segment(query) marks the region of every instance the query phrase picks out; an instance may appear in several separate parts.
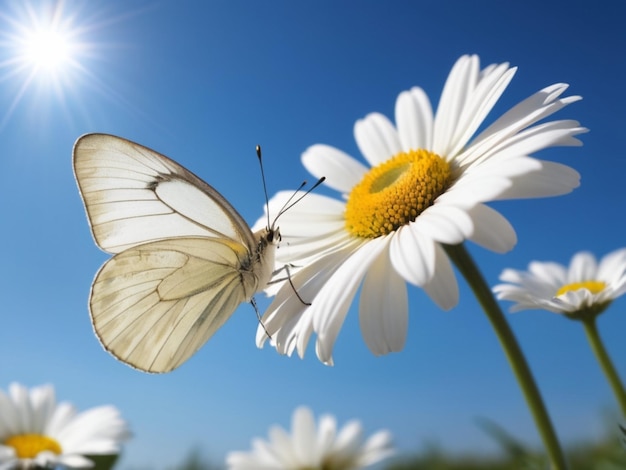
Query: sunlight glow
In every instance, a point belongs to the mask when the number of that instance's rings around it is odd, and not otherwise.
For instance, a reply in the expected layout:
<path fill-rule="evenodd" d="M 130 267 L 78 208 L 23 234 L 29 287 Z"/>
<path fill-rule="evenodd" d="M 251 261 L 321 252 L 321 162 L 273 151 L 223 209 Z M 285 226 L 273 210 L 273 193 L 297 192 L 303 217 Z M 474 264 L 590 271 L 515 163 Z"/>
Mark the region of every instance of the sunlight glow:
<path fill-rule="evenodd" d="M 73 44 L 68 36 L 63 32 L 50 30 L 30 31 L 25 38 L 22 55 L 25 62 L 30 63 L 36 67 L 50 71 L 58 67 L 63 66 L 71 61 Z"/>
<path fill-rule="evenodd" d="M 9 7 L 0 12 L 0 83 L 7 82 L 5 89 L 15 88 L 7 94 L 13 98 L 9 106 L 3 105 L 5 113 L 0 125 L 0 129 L 4 126 L 22 99 L 32 95 L 34 102 L 41 104 L 53 98 L 63 106 L 67 106 L 66 94 L 77 89 L 77 82 L 91 76 L 86 65 L 92 47 L 84 41 L 84 36 L 89 28 L 78 23 L 78 7 L 69 8 L 64 0 L 22 1 L 8 2 Z"/>

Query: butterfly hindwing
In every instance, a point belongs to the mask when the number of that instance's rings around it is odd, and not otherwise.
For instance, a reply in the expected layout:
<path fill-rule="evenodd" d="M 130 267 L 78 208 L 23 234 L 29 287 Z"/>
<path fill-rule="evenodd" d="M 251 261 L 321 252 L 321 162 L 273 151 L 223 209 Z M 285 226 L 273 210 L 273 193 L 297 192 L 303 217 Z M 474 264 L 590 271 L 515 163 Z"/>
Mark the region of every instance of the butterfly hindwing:
<path fill-rule="evenodd" d="M 240 250 L 242 246 L 208 238 L 182 238 L 154 242 L 126 250 L 107 261 L 98 273 L 92 287 L 90 306 L 93 325 L 97 335 L 107 350 L 123 361 L 141 370 L 152 372 L 167 372 L 177 367 L 199 349 L 232 314 L 240 303 L 250 299 L 257 288 L 257 278 L 247 271 L 234 268 L 248 254 Z"/>

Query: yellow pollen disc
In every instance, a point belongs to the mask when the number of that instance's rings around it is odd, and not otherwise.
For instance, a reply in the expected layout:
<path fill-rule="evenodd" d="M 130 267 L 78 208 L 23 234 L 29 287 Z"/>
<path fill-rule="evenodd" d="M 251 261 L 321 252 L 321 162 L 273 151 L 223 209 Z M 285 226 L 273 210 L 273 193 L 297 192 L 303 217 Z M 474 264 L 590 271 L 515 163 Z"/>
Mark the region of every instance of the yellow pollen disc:
<path fill-rule="evenodd" d="M 49 451 L 59 455 L 62 451 L 60 444 L 55 440 L 49 437 L 37 434 L 22 434 L 12 436 L 4 441 L 4 445 L 14 448 L 18 458 L 23 459 L 21 458 L 34 459 L 40 452 Z"/>
<path fill-rule="evenodd" d="M 387 234 L 416 219 L 420 213 L 433 204 L 434 200 L 446 190 L 449 185 L 451 171 L 448 162 L 434 153 L 422 149 L 406 153 L 402 152 L 370 170 L 352 190 L 347 201 L 345 214 L 346 228 L 351 234 L 365 238 L 376 238 Z"/>
<path fill-rule="evenodd" d="M 556 295 L 557 297 L 566 293 L 570 291 L 575 291 L 583 288 L 589 290 L 593 294 L 597 294 L 601 292 L 605 289 L 606 285 L 603 281 L 585 281 L 584 282 L 580 282 L 568 284 L 563 286 L 557 291 Z"/>

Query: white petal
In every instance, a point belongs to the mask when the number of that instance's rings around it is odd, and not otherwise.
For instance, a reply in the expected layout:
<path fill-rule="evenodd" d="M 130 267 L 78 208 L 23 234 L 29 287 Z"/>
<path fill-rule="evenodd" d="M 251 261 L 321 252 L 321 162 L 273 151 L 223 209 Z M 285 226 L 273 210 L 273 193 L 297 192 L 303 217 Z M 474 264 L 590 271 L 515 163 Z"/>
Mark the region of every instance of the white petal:
<path fill-rule="evenodd" d="M 377 356 L 402 350 L 405 344 L 408 327 L 408 299 L 405 281 L 394 269 L 389 258 L 388 252 L 384 251 L 372 264 L 365 278 L 361 291 L 359 306 L 359 318 L 362 335 L 370 351 Z"/>
<path fill-rule="evenodd" d="M 573 136 L 589 131 L 585 128 L 580 126 L 579 122 L 572 120 L 559 120 L 545 123 L 528 128 L 517 133 L 509 138 L 504 139 L 497 145 L 492 146 L 483 156 L 483 160 L 491 157 L 497 153 L 499 157 L 509 155 L 515 156 L 528 155 L 543 149 L 558 146 L 581 146 L 582 142 Z"/>
<path fill-rule="evenodd" d="M 365 166 L 347 154 L 331 146 L 321 144 L 317 144 L 308 148 L 302 155 L 301 159 L 304 166 L 311 174 L 318 178 L 326 177 L 325 184 L 330 187 L 345 194 L 349 193 L 354 186 L 358 183 L 367 171 Z"/>
<path fill-rule="evenodd" d="M 28 434 L 33 429 L 32 422 L 32 410 L 29 393 L 28 389 L 20 384 L 16 383 L 11 383 L 9 387 L 9 394 L 14 404 L 16 412 L 13 417 L 16 427 L 14 432 L 17 434 Z"/>
<path fill-rule="evenodd" d="M 90 468 L 94 467 L 94 462 L 91 460 L 81 455 L 76 454 L 68 455 L 63 455 L 63 454 L 56 457 L 56 461 L 63 466 L 70 468 Z"/>
<path fill-rule="evenodd" d="M 626 248 L 622 248 L 614 251 L 604 256 L 601 261 L 598 267 L 598 275 L 597 273 L 598 280 L 603 280 L 609 284 L 613 284 L 619 282 L 624 276 L 626 269 Z"/>
<path fill-rule="evenodd" d="M 375 166 L 387 160 L 398 153 L 402 151 L 402 148 L 398 134 L 393 125 L 386 116 L 378 113 L 371 113 L 364 118 L 356 122 L 354 128 L 354 133 L 356 142 L 362 154 L 371 166 Z"/>
<path fill-rule="evenodd" d="M 510 69 L 507 63 L 489 66 L 481 72 L 479 68 L 479 61 L 477 56 L 465 56 L 460 58 L 453 67 L 445 84 L 435 118 L 433 150 L 440 155 L 450 158 L 454 156 L 467 146 L 467 142 L 480 126 L 486 116 L 495 104 L 515 73 L 515 69 Z"/>
<path fill-rule="evenodd" d="M 450 260 L 442 248 L 439 244 L 435 244 L 435 269 L 434 274 L 430 281 L 423 286 L 424 290 L 433 301 L 441 308 L 447 311 L 454 307 L 458 304 L 459 296 L 458 286 Z"/>
<path fill-rule="evenodd" d="M 45 425 L 50 419 L 53 412 L 56 406 L 56 401 L 54 389 L 51 385 L 38 386 L 31 389 L 30 396 L 33 408 L 34 416 L 32 432 L 43 432 Z"/>
<path fill-rule="evenodd" d="M 474 225 L 474 233 L 468 238 L 472 241 L 485 248 L 498 253 L 504 253 L 509 251 L 515 246 L 517 239 L 515 231 L 511 224 L 500 213 L 489 207 L 481 204 L 472 208 L 469 213 Z"/>
<path fill-rule="evenodd" d="M 278 351 L 283 354 L 291 354 L 296 347 L 299 354 L 302 358 L 313 329 L 313 316 L 315 312 L 301 301 L 294 293 L 294 287 L 302 299 L 315 305 L 318 303 L 317 298 L 323 287 L 330 282 L 331 277 L 352 253 L 359 248 L 363 242 L 359 240 L 353 240 L 352 243 L 331 254 L 322 257 L 303 268 L 292 277 L 293 288 L 289 283 L 285 283 L 278 292 L 262 318 L 264 329 L 260 326 L 257 330 L 257 346 L 261 347 L 267 338 L 265 328 L 269 332 Z"/>
<path fill-rule="evenodd" d="M 64 450 L 72 453 L 89 454 L 111 454 L 119 452 L 121 442 L 129 438 L 130 434 L 127 425 L 116 408 L 112 406 L 99 406 L 82 412 L 76 416 L 55 436 Z"/>
<path fill-rule="evenodd" d="M 358 460 L 359 465 L 365 467 L 378 462 L 388 457 L 394 453 L 392 447 L 392 437 L 390 432 L 384 430 L 376 433 L 368 438 L 363 447 Z"/>
<path fill-rule="evenodd" d="M 326 414 L 320 417 L 318 426 L 317 445 L 318 452 L 321 460 L 321 456 L 326 455 L 331 452 L 336 436 L 337 423 L 334 416 Z"/>
<path fill-rule="evenodd" d="M 292 418 L 292 431 L 294 451 L 300 463 L 307 465 L 315 464 L 317 460 L 316 449 L 313 444 L 316 439 L 316 427 L 314 417 L 312 411 L 306 407 L 298 407 L 295 411 Z"/>
<path fill-rule="evenodd" d="M 398 132 L 402 147 L 404 151 L 432 148 L 433 126 L 433 112 L 429 99 L 423 90 L 417 86 L 408 91 L 401 92 L 397 99 L 395 110 L 395 116 Z"/>
<path fill-rule="evenodd" d="M 57 436 L 71 421 L 76 414 L 76 409 L 70 404 L 66 402 L 62 402 L 57 405 L 52 416 L 46 426 L 45 433 L 52 436 Z"/>
<path fill-rule="evenodd" d="M 454 130 L 454 134 L 448 145 L 444 154 L 449 157 L 457 154 L 467 147 L 467 144 L 476 131 L 482 124 L 484 120 L 498 100 L 512 79 L 516 71 L 516 68 L 509 68 L 508 63 L 503 63 L 489 68 L 486 73 L 482 73 L 479 81 L 474 89 L 470 90 L 465 102 L 460 110 L 460 114 Z"/>
<path fill-rule="evenodd" d="M 286 265 L 290 265 L 292 273 L 298 272 L 300 268 L 327 254 L 340 250 L 349 245 L 354 244 L 354 238 L 343 227 L 333 232 L 312 237 L 294 237 L 284 236 L 282 241 L 278 247 L 276 254 L 275 263 L 276 269 L 280 269 Z M 283 271 L 279 276 L 284 278 L 285 273 Z"/>
<path fill-rule="evenodd" d="M 335 231 L 338 227 L 342 227 L 345 223 L 343 216 L 345 205 L 342 201 L 329 197 L 313 193 L 309 193 L 293 207 L 281 214 L 276 225 L 280 228 L 283 237 L 296 236 L 316 236 Z M 277 215 L 283 209 L 290 199 L 293 200 L 304 192 L 282 191 L 272 197 L 269 202 L 270 210 L 270 222 L 275 220 Z M 266 228 L 268 223 L 267 210 L 264 215 L 258 219 L 252 228 L 253 232 Z"/>
<path fill-rule="evenodd" d="M 273 456 L 273 460 L 275 460 L 289 468 L 287 465 L 297 465 L 299 462 L 298 456 L 295 452 L 295 447 L 293 441 L 298 438 L 295 436 L 291 437 L 285 430 L 278 426 L 272 426 L 269 431 L 269 446 L 266 447 L 267 451 Z M 261 443 L 261 447 L 264 447 Z"/>
<path fill-rule="evenodd" d="M 575 254 L 570 263 L 568 274 L 568 283 L 573 283 L 582 282 L 590 280 L 595 280 L 597 271 L 597 266 L 595 257 L 589 252 L 580 252 Z"/>
<path fill-rule="evenodd" d="M 420 214 L 414 223 L 416 229 L 440 243 L 453 244 L 457 244 L 463 242 L 474 230 L 473 223 L 466 210 L 447 204 L 435 204 Z"/>
<path fill-rule="evenodd" d="M 479 71 L 479 58 L 475 55 L 471 56 L 465 55 L 458 59 L 452 68 L 447 79 L 443 89 L 435 117 L 434 124 L 434 137 L 432 150 L 440 155 L 446 155 L 452 141 L 454 133 L 462 107 L 470 90 L 473 89 L 477 80 Z"/>
<path fill-rule="evenodd" d="M 316 346 L 320 360 L 325 363 L 331 361 L 333 346 L 358 287 L 371 264 L 383 249 L 387 246 L 389 237 L 370 240 L 351 255 L 337 270 L 321 290 L 310 307 L 314 328 L 318 336 Z"/>
<path fill-rule="evenodd" d="M 0 435 L 3 436 L 11 434 L 17 434 L 21 431 L 19 429 L 18 412 L 10 396 L 6 395 L 0 389 Z"/>
<path fill-rule="evenodd" d="M 345 424 L 338 435 L 335 442 L 333 452 L 338 461 L 353 461 L 360 453 L 360 448 L 363 435 L 363 430 L 361 425 L 357 420 L 352 420 Z"/>
<path fill-rule="evenodd" d="M 554 162 L 538 160 L 541 164 L 541 169 L 513 179 L 513 184 L 499 195 L 495 200 L 534 198 L 557 196 L 569 193 L 580 185 L 580 176 L 577 171 L 567 166 Z"/>
<path fill-rule="evenodd" d="M 544 284 L 550 285 L 550 288 L 558 288 L 567 282 L 567 270 L 562 264 L 551 262 L 538 262 L 534 261 L 534 262 L 529 263 L 529 272 Z"/>
<path fill-rule="evenodd" d="M 577 101 L 580 97 L 569 97 L 557 100 L 558 96 L 568 87 L 563 84 L 558 84 L 546 88 L 536 93 L 512 108 L 499 118 L 472 141 L 467 150 L 457 157 L 457 161 L 465 165 L 485 158 L 484 155 L 492 153 L 510 144 L 508 140 L 516 141 L 521 139 L 515 135 L 542 119 L 556 112 L 568 104 Z M 584 128 L 579 128 L 572 133 L 586 132 Z M 579 126 L 576 122 L 573 127 Z M 535 131 L 530 131 L 530 136 Z"/>
<path fill-rule="evenodd" d="M 464 173 L 448 190 L 436 199 L 435 204 L 448 204 L 468 208 L 480 203 L 495 200 L 508 190 L 513 184 L 511 179 L 502 174 L 502 171 L 488 171 L 492 168 L 481 168 L 477 171 Z"/>
<path fill-rule="evenodd" d="M 416 228 L 413 223 L 399 228 L 393 235 L 390 244 L 389 255 L 394 268 L 406 281 L 418 286 L 422 286 L 432 277 L 435 267 L 435 250 L 434 246 L 435 242 Z"/>

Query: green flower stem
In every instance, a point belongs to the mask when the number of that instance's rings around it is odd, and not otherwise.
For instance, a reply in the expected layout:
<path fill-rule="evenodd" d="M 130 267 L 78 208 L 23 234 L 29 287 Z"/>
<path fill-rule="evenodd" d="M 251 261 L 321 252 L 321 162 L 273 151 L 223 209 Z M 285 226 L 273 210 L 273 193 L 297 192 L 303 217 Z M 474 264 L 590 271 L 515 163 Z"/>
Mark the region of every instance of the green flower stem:
<path fill-rule="evenodd" d="M 620 407 L 623 416 L 626 417 L 626 391 L 622 382 L 599 335 L 596 325 L 596 317 L 582 320 L 587 338 L 596 357 L 612 389 L 616 399 Z"/>
<path fill-rule="evenodd" d="M 524 355 L 515 337 L 491 291 L 470 255 L 462 244 L 457 245 L 443 245 L 446 252 L 462 274 L 472 289 L 493 327 L 503 348 L 530 410 L 550 460 L 553 470 L 564 470 L 568 468 L 565 458 L 540 393 Z"/>

